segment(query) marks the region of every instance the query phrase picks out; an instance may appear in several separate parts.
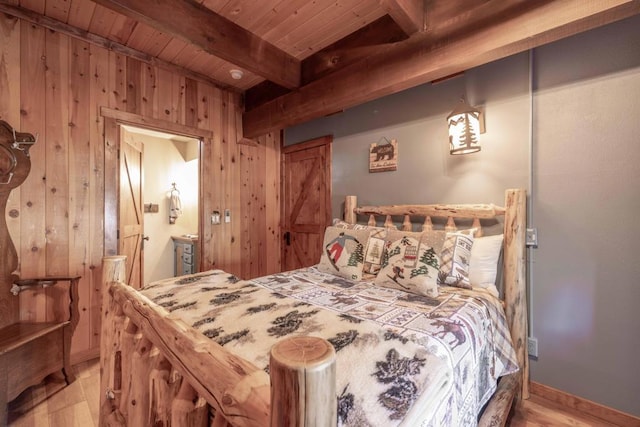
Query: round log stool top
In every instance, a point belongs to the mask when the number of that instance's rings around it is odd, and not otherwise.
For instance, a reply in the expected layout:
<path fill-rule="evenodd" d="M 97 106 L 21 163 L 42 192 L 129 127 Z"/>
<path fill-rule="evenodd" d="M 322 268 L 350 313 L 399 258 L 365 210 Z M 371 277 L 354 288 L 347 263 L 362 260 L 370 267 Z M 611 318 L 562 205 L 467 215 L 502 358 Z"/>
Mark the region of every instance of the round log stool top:
<path fill-rule="evenodd" d="M 299 336 L 285 339 L 275 344 L 272 348 L 271 353 L 272 363 L 275 362 L 293 369 L 305 368 L 305 370 L 324 369 L 329 365 L 335 361 L 335 351 L 333 346 L 327 341 L 319 337 Z"/>

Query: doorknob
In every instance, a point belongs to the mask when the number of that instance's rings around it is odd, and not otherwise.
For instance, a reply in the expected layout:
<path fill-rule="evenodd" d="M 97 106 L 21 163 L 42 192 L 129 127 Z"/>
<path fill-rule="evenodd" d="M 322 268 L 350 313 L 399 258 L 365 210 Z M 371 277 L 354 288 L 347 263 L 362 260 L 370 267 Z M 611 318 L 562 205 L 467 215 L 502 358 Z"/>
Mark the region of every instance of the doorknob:
<path fill-rule="evenodd" d="M 143 240 L 149 241 L 149 236 L 143 236 L 142 239 Z"/>
<path fill-rule="evenodd" d="M 290 232 L 288 231 L 284 233 L 284 238 L 287 245 L 288 246 L 290 246 L 291 243 L 290 238 Z"/>

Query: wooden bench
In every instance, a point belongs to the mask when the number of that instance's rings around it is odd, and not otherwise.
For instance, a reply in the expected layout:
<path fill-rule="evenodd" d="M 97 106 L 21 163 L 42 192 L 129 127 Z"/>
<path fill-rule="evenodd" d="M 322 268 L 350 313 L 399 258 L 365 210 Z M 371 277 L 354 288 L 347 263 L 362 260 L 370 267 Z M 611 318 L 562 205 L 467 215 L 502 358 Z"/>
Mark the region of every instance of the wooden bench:
<path fill-rule="evenodd" d="M 40 287 L 54 286 L 59 282 L 69 282 L 69 312 L 68 319 L 56 322 L 17 322 L 0 328 L 0 425 L 4 425 L 7 421 L 7 404 L 27 388 L 40 383 L 46 376 L 61 370 L 68 385 L 75 379 L 70 363 L 70 353 L 71 339 L 78 322 L 79 314 L 77 303 L 78 297 L 78 284 L 80 276 L 70 277 L 49 277 L 19 280 L 13 283 L 11 291 L 16 299 L 19 292 Z"/>
<path fill-rule="evenodd" d="M 44 277 L 29 279 L 19 279 L 17 251 L 8 229 L 6 218 L 7 201 L 11 192 L 19 187 L 28 176 L 31 166 L 29 150 L 36 142 L 36 138 L 30 133 L 18 132 L 5 121 L 0 120 L 0 249 L 0 332 L 0 426 L 7 424 L 7 403 L 12 400 L 28 387 L 39 383 L 49 374 L 62 370 L 67 383 L 73 382 L 74 378 L 70 364 L 70 351 L 71 339 L 79 318 L 77 305 L 79 276 L 71 276 Z M 24 290 L 56 285 L 60 281 L 69 281 L 69 314 L 67 319 L 58 319 L 54 322 L 31 323 L 20 321 L 19 293 Z M 20 215 L 19 209 L 12 209 L 9 213 L 9 217 L 16 218 Z"/>

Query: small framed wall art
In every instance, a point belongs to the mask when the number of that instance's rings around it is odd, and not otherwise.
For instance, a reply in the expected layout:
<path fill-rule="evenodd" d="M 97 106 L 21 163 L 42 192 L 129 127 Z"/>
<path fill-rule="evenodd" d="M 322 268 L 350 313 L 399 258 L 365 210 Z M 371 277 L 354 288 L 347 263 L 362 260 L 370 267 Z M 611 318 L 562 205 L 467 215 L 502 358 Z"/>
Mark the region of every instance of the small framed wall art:
<path fill-rule="evenodd" d="M 391 139 L 391 141 L 384 137 L 377 143 L 371 143 L 369 151 L 369 173 L 375 172 L 392 171 L 397 170 L 398 148 L 398 144 L 396 139 Z"/>

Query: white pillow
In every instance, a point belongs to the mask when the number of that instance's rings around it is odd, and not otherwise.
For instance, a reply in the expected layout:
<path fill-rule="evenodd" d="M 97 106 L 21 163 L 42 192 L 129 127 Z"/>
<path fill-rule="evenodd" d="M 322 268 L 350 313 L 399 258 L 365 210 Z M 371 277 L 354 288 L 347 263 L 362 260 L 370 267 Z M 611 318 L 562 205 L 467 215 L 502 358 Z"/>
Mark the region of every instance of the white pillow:
<path fill-rule="evenodd" d="M 471 251 L 469 266 L 469 280 L 472 287 L 479 287 L 486 288 L 496 285 L 497 270 L 503 241 L 503 234 L 498 235 L 475 238 Z"/>

